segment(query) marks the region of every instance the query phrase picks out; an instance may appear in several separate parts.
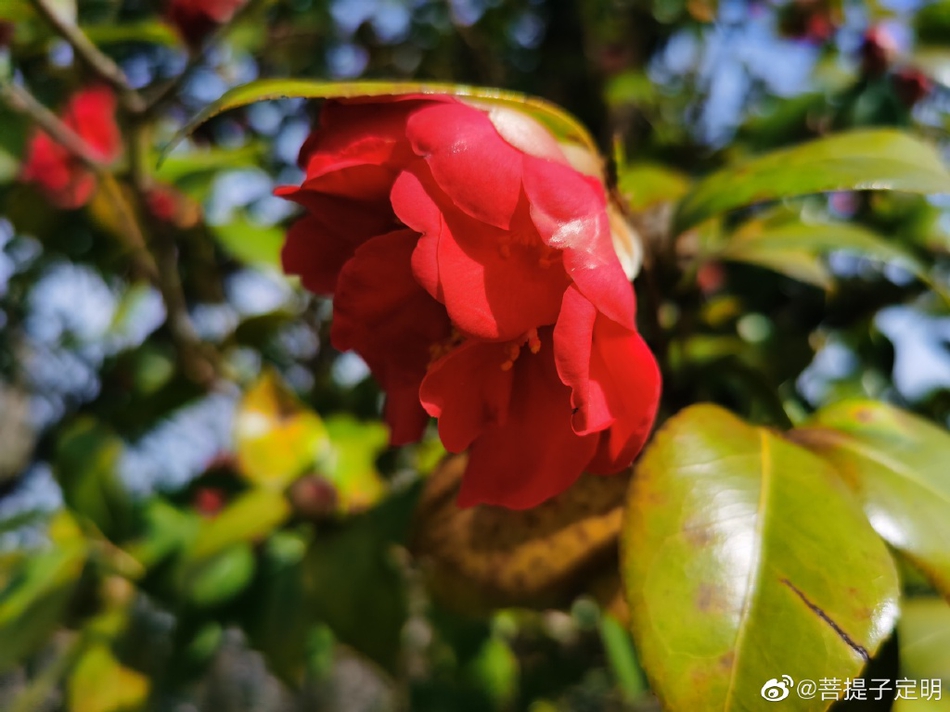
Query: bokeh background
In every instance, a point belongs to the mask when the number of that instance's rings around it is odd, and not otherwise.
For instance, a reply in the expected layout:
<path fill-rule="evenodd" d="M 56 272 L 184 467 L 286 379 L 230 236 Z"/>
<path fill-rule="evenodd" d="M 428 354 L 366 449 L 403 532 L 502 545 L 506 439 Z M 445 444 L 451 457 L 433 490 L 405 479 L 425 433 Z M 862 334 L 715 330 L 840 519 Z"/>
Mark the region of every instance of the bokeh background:
<path fill-rule="evenodd" d="M 472 540 L 451 538 L 469 523 L 416 500 L 442 453 L 434 433 L 419 446 L 388 450 L 378 391 L 358 356 L 334 352 L 327 339 L 330 306 L 281 274 L 278 251 L 295 206 L 272 195 L 273 188 L 301 180 L 296 155 L 315 118 L 319 103 L 297 99 L 262 102 L 201 124 L 158 168 L 160 151 L 193 115 L 232 87 L 263 77 L 417 79 L 501 87 L 548 98 L 577 115 L 601 144 L 618 189 L 654 259 L 638 283 L 642 328 L 665 369 L 664 416 L 698 400 L 714 400 L 757 422 L 786 426 L 821 405 L 853 394 L 885 399 L 946 425 L 950 416 L 950 315 L 899 260 L 839 249 L 697 262 L 696 235 L 671 246 L 663 222 L 691 179 L 737 159 L 837 130 L 899 125 L 944 147 L 950 98 L 950 2 L 812 0 L 765 2 L 685 0 L 252 0 L 190 48 L 159 3 L 140 0 L 56 0 L 137 90 L 160 98 L 148 122 L 147 170 L 164 191 L 163 208 L 142 215 L 180 280 L 180 305 L 138 273 L 107 190 L 79 210 L 55 210 L 40 191 L 19 179 L 25 146 L 34 129 L 29 117 L 0 105 L 0 710 L 277 712 L 287 710 L 654 709 L 608 582 L 592 586 L 614 555 L 616 521 L 599 517 L 589 558 L 543 579 L 529 596 L 471 599 L 449 586 L 428 586 L 410 532 L 443 526 L 459 557 L 480 555 Z M 888 235 L 947 281 L 950 215 L 946 198 L 838 192 L 786 202 L 782 209 L 809 217 L 850 220 Z M 53 110 L 95 77 L 28 0 L 0 0 L 0 79 L 28 90 Z M 525 541 L 576 535 L 576 530 L 525 523 Z M 168 318 L 188 324 L 188 344 Z M 287 485 L 276 500 L 268 482 Z"/>

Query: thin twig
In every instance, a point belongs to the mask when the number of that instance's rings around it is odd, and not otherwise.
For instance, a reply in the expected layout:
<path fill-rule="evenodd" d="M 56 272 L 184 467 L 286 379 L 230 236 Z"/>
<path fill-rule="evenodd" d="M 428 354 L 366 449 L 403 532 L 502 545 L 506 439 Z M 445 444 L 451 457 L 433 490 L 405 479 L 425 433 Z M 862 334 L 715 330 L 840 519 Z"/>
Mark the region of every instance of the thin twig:
<path fill-rule="evenodd" d="M 104 170 L 105 164 L 91 150 L 87 143 L 71 128 L 40 102 L 24 87 L 0 79 L 0 97 L 11 109 L 27 116 L 55 141 L 84 163 L 89 168 L 98 174 Z"/>
<path fill-rule="evenodd" d="M 124 106 L 131 112 L 141 112 L 144 107 L 144 100 L 130 85 L 124 72 L 114 61 L 98 49 L 79 27 L 62 16 L 51 4 L 49 0 L 30 0 L 36 10 L 53 28 L 56 32 L 71 45 L 77 55 L 105 81 L 116 89 Z"/>

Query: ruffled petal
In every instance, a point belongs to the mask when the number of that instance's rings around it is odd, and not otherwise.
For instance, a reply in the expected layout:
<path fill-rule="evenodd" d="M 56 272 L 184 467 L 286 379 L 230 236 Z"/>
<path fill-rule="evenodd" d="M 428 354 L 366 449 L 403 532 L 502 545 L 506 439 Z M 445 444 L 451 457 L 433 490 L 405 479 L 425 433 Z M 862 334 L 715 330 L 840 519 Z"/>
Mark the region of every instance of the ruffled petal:
<path fill-rule="evenodd" d="M 392 196 L 393 207 L 400 220 L 422 235 L 413 257 L 413 269 L 417 279 L 433 297 L 443 302 L 455 326 L 465 334 L 485 340 L 508 340 L 518 338 L 530 329 L 555 323 L 563 292 L 570 282 L 561 265 L 559 254 L 543 245 L 528 215 L 526 203 L 516 214 L 510 230 L 502 230 L 472 218 L 457 208 L 424 171 L 419 174 L 405 172 L 397 179 Z"/>
<path fill-rule="evenodd" d="M 303 286 L 317 294 L 332 295 L 336 288 L 337 278 L 346 261 L 352 257 L 358 243 L 343 238 L 329 230 L 321 220 L 312 215 L 306 215 L 297 221 L 288 229 L 285 243 L 281 252 L 281 259 L 284 273 L 300 276 Z"/>
<path fill-rule="evenodd" d="M 383 390 L 394 397 L 396 407 L 387 409 L 387 417 L 401 417 L 408 409 L 406 391 L 413 392 L 418 404 L 418 390 L 431 357 L 432 347 L 448 339 L 451 328 L 443 308 L 418 285 L 412 275 L 409 262 L 418 235 L 409 230 L 401 230 L 373 238 L 359 247 L 340 272 L 334 296 L 334 314 L 331 329 L 331 341 L 338 350 L 354 350 L 366 361 Z M 412 431 L 418 438 L 420 421 L 424 426 L 421 404 L 411 415 L 411 426 L 391 421 L 393 442 L 407 442 L 405 432 Z"/>
<path fill-rule="evenodd" d="M 425 107 L 414 113 L 407 122 L 407 135 L 415 152 L 425 159 L 437 184 L 453 203 L 469 216 L 504 230 L 509 227 L 521 193 L 522 159 L 524 154 L 514 148 L 500 136 L 485 113 L 460 103 Z"/>
<path fill-rule="evenodd" d="M 598 474 L 611 474 L 620 471 L 631 463 L 647 441 L 657 414 L 661 390 L 661 376 L 655 359 L 641 336 L 601 316 L 596 322 L 591 363 L 591 381 L 599 384 L 607 398 L 610 409 L 617 419 L 603 435 L 597 454 L 588 467 L 589 471 Z"/>
<path fill-rule="evenodd" d="M 635 329 L 635 300 L 627 278 L 614 249 L 603 188 L 596 179 L 582 175 L 570 167 L 527 156 L 524 162 L 524 188 L 530 205 L 531 217 L 545 243 L 564 252 L 564 268 L 583 294 L 606 316 L 631 329 Z"/>
<path fill-rule="evenodd" d="M 595 306 L 573 286 L 565 292 L 561 311 L 554 329 L 554 347 L 556 367 L 561 381 L 571 388 L 571 403 L 573 411 L 573 428 L 579 435 L 603 431 L 616 420 L 616 415 L 612 413 L 602 383 L 591 376 L 591 368 L 594 330 L 598 315 Z"/>
<path fill-rule="evenodd" d="M 546 330 L 542 335 L 542 345 L 539 354 L 524 351 L 515 363 L 515 373 L 508 416 L 503 425 L 488 428 L 473 442 L 458 499 L 459 506 L 464 507 L 479 504 L 490 504 L 516 509 L 526 509 L 535 506 L 567 489 L 580 475 L 596 451 L 599 439 L 597 435 L 580 436 L 573 432 L 571 422 L 570 389 L 559 381 L 555 367 L 550 332 Z"/>
<path fill-rule="evenodd" d="M 458 453 L 463 451 L 488 427 L 503 425 L 507 416 L 512 389 L 513 369 L 502 367 L 509 358 L 505 344 L 468 341 L 431 365 L 419 391 L 419 396 L 423 406 L 429 414 L 439 419 L 439 435 L 447 450 Z"/>

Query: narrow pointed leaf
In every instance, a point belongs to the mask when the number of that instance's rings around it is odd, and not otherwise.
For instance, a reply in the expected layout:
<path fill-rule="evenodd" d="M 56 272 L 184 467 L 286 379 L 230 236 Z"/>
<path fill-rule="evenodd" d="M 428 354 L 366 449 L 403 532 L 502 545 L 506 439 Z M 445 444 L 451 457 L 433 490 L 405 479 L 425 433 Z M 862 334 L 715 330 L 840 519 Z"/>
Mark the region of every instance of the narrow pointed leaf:
<path fill-rule="evenodd" d="M 263 79 L 233 88 L 207 106 L 176 135 L 162 153 L 160 161 L 181 141 L 207 120 L 226 111 L 265 100 L 296 98 L 320 99 L 389 96 L 409 94 L 447 94 L 485 103 L 509 106 L 530 114 L 563 140 L 581 144 L 596 154 L 597 146 L 587 131 L 578 120 L 561 108 L 543 99 L 505 90 L 434 82 L 363 81 L 347 82 L 325 82 L 291 79 Z"/>
<path fill-rule="evenodd" d="M 838 134 L 767 154 L 718 171 L 698 183 L 681 201 L 674 219 L 674 230 L 677 234 L 714 216 L 743 206 L 791 197 L 836 190 L 893 190 L 921 193 L 950 193 L 950 176 L 933 147 L 915 138 L 895 130 L 861 130 Z"/>
<path fill-rule="evenodd" d="M 669 420 L 638 463 L 627 501 L 621 540 L 621 567 L 635 641 L 652 687 L 667 710 L 711 710 L 732 712 L 764 709 L 763 688 L 770 680 L 790 676 L 793 686 L 803 680 L 854 678 L 893 628 L 897 613 L 898 581 L 892 559 L 867 522 L 857 502 L 824 461 L 769 430 L 750 426 L 719 407 L 697 404 Z M 792 686 L 780 709 L 800 711 L 826 710 L 832 701 L 798 696 Z"/>
<path fill-rule="evenodd" d="M 821 409 L 805 426 L 790 433 L 794 440 L 819 454 L 836 467 L 839 473 L 857 494 L 872 525 L 881 537 L 911 560 L 945 596 L 950 597 L 950 469 L 950 433 L 923 419 L 882 403 L 873 401 L 847 401 Z"/>

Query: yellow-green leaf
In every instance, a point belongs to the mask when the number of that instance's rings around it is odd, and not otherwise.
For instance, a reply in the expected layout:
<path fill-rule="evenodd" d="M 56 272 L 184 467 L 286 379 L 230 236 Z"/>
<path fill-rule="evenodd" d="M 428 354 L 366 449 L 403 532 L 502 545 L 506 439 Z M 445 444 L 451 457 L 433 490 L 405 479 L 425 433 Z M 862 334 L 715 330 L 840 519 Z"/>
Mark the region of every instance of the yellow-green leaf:
<path fill-rule="evenodd" d="M 448 94 L 484 103 L 506 106 L 523 111 L 547 126 L 554 134 L 563 140 L 578 143 L 596 154 L 597 146 L 587 131 L 577 119 L 561 108 L 543 99 L 501 89 L 466 86 L 457 84 L 432 82 L 368 81 L 340 82 L 326 82 L 292 79 L 262 79 L 231 89 L 220 98 L 206 107 L 178 133 L 164 151 L 164 155 L 207 120 L 223 112 L 260 101 L 287 98 L 344 98 L 414 94 Z"/>
<path fill-rule="evenodd" d="M 772 678 L 781 683 L 785 674 L 794 681 L 855 677 L 894 627 L 898 611 L 898 579 L 889 551 L 868 524 L 858 502 L 823 460 L 764 428 L 750 426 L 718 406 L 698 405 L 686 409 L 667 422 L 638 461 L 628 498 L 621 535 L 621 568 L 634 637 L 652 688 L 668 710 L 712 710 L 733 712 L 764 709 L 763 688 Z M 780 709 L 800 712 L 827 709 L 830 701 L 804 699 L 791 690 Z"/>
<path fill-rule="evenodd" d="M 716 215 L 747 205 L 815 193 L 840 190 L 893 190 L 921 193 L 950 193 L 950 175 L 943 165 L 936 149 L 921 140 L 895 130 L 876 129 L 852 131 L 833 135 L 789 148 L 772 152 L 720 170 L 700 181 L 681 201 L 674 219 L 674 232 L 679 233 Z"/>
<path fill-rule="evenodd" d="M 834 465 L 838 472 L 857 494 L 872 525 L 881 537 L 911 560 L 946 597 L 950 598 L 950 478 L 947 473 L 950 460 L 950 432 L 919 417 L 880 402 L 857 400 L 835 404 L 822 409 L 807 423 L 789 434 L 795 441 L 809 448 Z"/>

